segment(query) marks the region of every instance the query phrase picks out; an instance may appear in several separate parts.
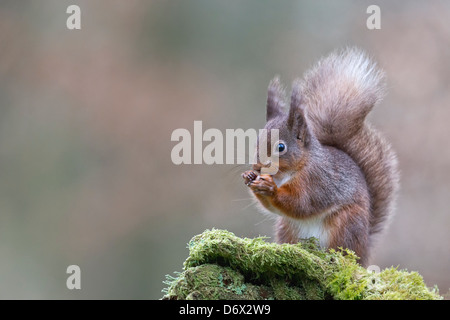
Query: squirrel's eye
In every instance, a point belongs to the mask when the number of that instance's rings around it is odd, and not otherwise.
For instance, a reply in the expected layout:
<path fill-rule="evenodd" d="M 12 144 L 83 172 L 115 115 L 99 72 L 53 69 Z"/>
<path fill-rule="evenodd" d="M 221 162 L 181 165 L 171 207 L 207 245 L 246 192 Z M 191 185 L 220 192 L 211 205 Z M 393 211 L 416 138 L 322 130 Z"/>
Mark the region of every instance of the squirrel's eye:
<path fill-rule="evenodd" d="M 287 146 L 284 141 L 277 141 L 274 145 L 274 152 L 279 155 L 281 155 L 285 154 L 287 150 Z"/>

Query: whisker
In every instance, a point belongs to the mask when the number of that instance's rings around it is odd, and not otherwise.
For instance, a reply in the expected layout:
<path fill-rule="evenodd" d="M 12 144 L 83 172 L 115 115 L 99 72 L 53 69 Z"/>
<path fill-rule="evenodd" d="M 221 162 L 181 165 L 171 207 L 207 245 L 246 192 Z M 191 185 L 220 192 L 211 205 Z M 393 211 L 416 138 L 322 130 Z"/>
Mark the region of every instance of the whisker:
<path fill-rule="evenodd" d="M 252 198 L 249 198 L 235 199 L 230 200 L 234 202 L 238 201 L 253 200 L 255 199 L 251 197 Z"/>
<path fill-rule="evenodd" d="M 257 204 L 256 198 L 255 201 L 253 201 L 248 205 L 241 209 L 241 211 L 245 210 L 252 206 Z"/>
<path fill-rule="evenodd" d="M 274 219 L 273 217 L 268 217 L 270 216 L 265 215 L 264 219 L 255 223 L 254 225 L 257 226 L 261 224 Z"/>
<path fill-rule="evenodd" d="M 227 169 L 226 172 L 227 175 L 238 177 L 240 178 L 242 173 L 250 169 L 251 168 L 245 165 L 235 165 L 232 167 Z"/>

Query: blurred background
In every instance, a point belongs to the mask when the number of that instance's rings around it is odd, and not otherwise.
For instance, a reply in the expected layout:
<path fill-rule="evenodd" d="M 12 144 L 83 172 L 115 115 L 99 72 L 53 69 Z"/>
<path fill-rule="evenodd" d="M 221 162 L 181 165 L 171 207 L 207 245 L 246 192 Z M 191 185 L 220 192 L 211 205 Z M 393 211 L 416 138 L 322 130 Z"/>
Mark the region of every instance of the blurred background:
<path fill-rule="evenodd" d="M 186 245 L 191 237 L 213 227 L 227 229 L 241 237 L 272 236 L 272 221 L 254 207 L 240 176 L 247 167 L 231 165 L 173 165 L 170 155 L 172 149 L 171 132 L 179 127 L 193 132 L 193 120 L 203 120 L 203 129 L 263 128 L 265 118 L 266 87 L 276 73 L 287 86 L 323 55 L 339 47 L 355 44 L 369 52 L 387 73 L 389 93 L 369 118 L 389 139 L 398 153 L 402 179 L 396 214 L 373 259 L 381 268 L 396 266 L 420 272 L 429 286 L 437 285 L 443 295 L 450 286 L 450 43 L 450 3 L 446 1 L 375 1 L 381 7 L 381 30 L 368 30 L 366 9 L 373 1 L 217 1 L 205 0 L 153 1 L 135 0 L 121 1 L 1 0 L 0 8 L 0 298 L 18 299 L 159 299 L 165 275 L 181 269 L 188 252 Z M 81 7 L 81 31 L 66 29 L 66 9 L 72 3 Z M 81 290 L 68 290 L 66 269 L 71 263 L 81 267 Z"/>

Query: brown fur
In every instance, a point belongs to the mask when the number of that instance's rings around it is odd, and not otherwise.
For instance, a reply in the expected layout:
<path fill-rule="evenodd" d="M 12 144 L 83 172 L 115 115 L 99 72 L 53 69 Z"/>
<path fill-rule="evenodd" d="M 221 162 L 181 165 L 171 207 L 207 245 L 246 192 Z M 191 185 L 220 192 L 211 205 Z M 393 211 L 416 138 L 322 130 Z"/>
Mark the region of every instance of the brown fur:
<path fill-rule="evenodd" d="M 367 209 L 355 204 L 345 206 L 345 207 L 325 219 L 326 226 L 330 232 L 328 246 L 330 248 L 336 249 L 339 247 L 350 248 L 360 257 L 359 264 L 366 265 L 369 259 L 369 247 L 368 243 L 369 225 L 368 216 L 361 214 Z"/>
<path fill-rule="evenodd" d="M 283 218 L 279 218 L 277 222 L 276 227 L 277 232 L 276 233 L 276 239 L 277 243 L 285 243 L 294 244 L 299 242 L 300 240 L 296 234 L 295 229 L 289 221 Z"/>

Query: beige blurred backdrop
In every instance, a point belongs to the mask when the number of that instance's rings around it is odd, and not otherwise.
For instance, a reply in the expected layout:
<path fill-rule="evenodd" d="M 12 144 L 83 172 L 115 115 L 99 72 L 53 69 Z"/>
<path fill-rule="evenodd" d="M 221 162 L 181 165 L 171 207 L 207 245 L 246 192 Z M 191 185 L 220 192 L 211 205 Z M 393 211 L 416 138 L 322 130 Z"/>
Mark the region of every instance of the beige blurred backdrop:
<path fill-rule="evenodd" d="M 240 177 L 246 166 L 222 165 L 174 165 L 171 161 L 171 132 L 178 128 L 187 128 L 192 134 L 194 120 L 203 120 L 203 128 L 260 128 L 264 126 L 266 89 L 271 78 L 277 73 L 287 86 L 319 58 L 336 48 L 354 44 L 368 51 L 387 72 L 389 94 L 370 116 L 371 121 L 384 132 L 398 153 L 401 172 L 401 188 L 395 217 L 372 262 L 382 268 L 392 266 L 421 272 L 429 286 L 438 285 L 442 294 L 450 288 L 450 84 L 450 3 L 446 1 L 346 1 L 218 1 L 204 0 L 154 1 L 134 0 L 120 1 L 2 0 L 0 7 L 0 298 L 87 299 L 159 299 L 165 275 L 180 270 L 188 252 L 186 244 L 192 236 L 210 228 L 225 228 L 242 237 L 272 236 L 272 221 L 254 206 Z M 72 3 L 81 7 L 81 30 L 71 31 L 66 28 L 66 9 Z M 68 290 L 66 268 L 73 263 L 81 267 L 81 290 Z M 381 30 L 368 30 L 366 9 L 372 3 L 381 7 Z"/>

